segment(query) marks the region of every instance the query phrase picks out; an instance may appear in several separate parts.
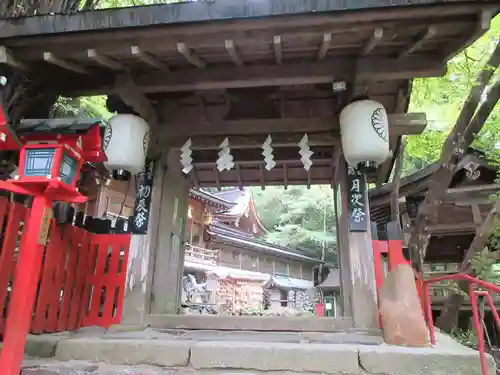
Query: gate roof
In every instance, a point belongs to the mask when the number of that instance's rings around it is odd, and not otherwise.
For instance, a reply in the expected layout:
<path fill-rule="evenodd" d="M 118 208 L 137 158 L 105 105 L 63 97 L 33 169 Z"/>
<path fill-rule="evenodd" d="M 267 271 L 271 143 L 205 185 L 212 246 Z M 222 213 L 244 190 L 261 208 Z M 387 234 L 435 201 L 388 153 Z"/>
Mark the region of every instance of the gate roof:
<path fill-rule="evenodd" d="M 406 115 L 412 78 L 444 75 L 446 61 L 485 32 L 500 6 L 487 1 L 375 0 L 346 1 L 330 0 L 214 0 L 77 13 L 68 15 L 45 15 L 0 21 L 0 60 L 10 68 L 24 70 L 29 77 L 42 83 L 39 89 L 69 96 L 100 94 L 108 94 L 117 110 L 132 110 L 146 118 L 152 124 L 154 136 L 160 145 L 180 146 L 191 136 L 195 169 L 191 175 L 194 184 L 199 186 L 316 183 L 329 183 L 334 180 L 339 148 L 338 112 L 352 95 L 367 94 L 384 105 L 389 113 L 391 147 L 395 152 L 402 134 L 419 134 L 426 126 L 425 116 L 418 114 Z M 220 173 L 214 170 L 219 144 L 227 135 L 230 141 L 238 168 Z M 309 173 L 302 168 L 297 151 L 297 143 L 307 131 L 315 162 Z M 268 134 L 272 134 L 277 167 L 268 172 L 264 170 L 260 147 Z M 378 174 L 371 176 L 371 181 L 385 181 L 393 165 L 392 159 L 379 168 Z"/>

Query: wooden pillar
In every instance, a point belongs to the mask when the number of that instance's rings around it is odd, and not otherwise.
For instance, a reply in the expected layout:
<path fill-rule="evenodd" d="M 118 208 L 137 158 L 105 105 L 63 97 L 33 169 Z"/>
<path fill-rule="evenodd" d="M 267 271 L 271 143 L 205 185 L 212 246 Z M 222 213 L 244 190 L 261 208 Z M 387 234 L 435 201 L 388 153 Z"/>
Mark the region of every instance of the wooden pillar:
<path fill-rule="evenodd" d="M 344 316 L 350 311 L 355 328 L 368 329 L 378 328 L 378 309 L 371 233 L 367 189 L 363 189 L 361 201 L 366 207 L 364 221 L 366 225 L 366 230 L 354 232 L 350 226 L 348 206 L 349 192 L 353 187 L 348 184 L 346 163 L 343 157 L 340 164 L 339 183 L 340 198 L 338 202 L 339 216 L 339 252 L 341 276 L 341 284 L 343 296 L 342 302 Z"/>
<path fill-rule="evenodd" d="M 159 228 L 159 224 L 160 206 L 164 184 L 164 180 L 165 168 L 160 161 L 155 161 L 152 192 L 147 233 L 146 235 L 132 235 L 131 239 L 128 264 L 127 265 L 127 275 L 123 314 L 121 323 L 125 325 L 145 325 L 147 316 L 149 313 L 152 279 L 152 272 Z"/>
<path fill-rule="evenodd" d="M 160 209 L 157 244 L 154 259 L 151 304 L 151 314 L 176 314 L 180 311 L 181 289 L 181 280 L 183 275 L 185 232 L 187 218 L 189 191 L 190 187 L 181 171 L 180 156 L 177 151 L 171 150 L 167 158 L 167 167 L 164 173 Z"/>

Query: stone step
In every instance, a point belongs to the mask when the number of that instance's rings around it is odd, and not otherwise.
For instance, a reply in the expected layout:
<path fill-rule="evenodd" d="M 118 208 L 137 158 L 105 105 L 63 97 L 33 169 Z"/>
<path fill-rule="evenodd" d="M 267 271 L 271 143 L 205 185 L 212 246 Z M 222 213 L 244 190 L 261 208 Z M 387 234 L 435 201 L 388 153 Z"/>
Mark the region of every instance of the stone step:
<path fill-rule="evenodd" d="M 35 340 L 43 347 L 52 346 L 54 359 L 60 361 L 69 361 L 80 360 L 130 366 L 147 365 L 170 369 L 180 369 L 202 374 L 209 370 L 216 374 L 235 374 L 239 371 L 263 372 L 276 371 L 294 373 L 353 374 L 422 375 L 481 375 L 478 353 L 449 339 L 439 337 L 439 341 L 437 347 L 421 348 L 406 348 L 383 345 L 366 345 L 319 343 L 308 343 L 237 341 L 215 341 L 149 338 L 140 337 L 132 338 L 105 338 L 105 335 L 83 335 L 52 335 L 30 338 L 32 349 Z M 488 357 L 491 375 L 495 374 L 495 365 L 492 358 Z"/>

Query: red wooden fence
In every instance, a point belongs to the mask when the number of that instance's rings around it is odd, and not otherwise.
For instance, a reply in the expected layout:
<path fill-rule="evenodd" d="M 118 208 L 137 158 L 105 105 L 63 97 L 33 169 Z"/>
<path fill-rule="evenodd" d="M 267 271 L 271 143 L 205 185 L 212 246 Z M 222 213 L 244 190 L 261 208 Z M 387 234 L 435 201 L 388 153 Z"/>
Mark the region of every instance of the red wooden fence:
<path fill-rule="evenodd" d="M 127 262 L 130 239 L 130 234 L 119 234 L 107 235 L 90 233 L 84 229 L 67 224 L 58 226 L 53 220 L 51 225 L 49 239 L 44 251 L 42 269 L 38 284 L 38 290 L 31 328 L 31 333 L 50 333 L 76 329 L 87 326 L 101 326 L 106 328 L 120 322 L 124 292 Z M 4 332 L 10 292 L 16 278 L 24 276 L 16 274 L 17 257 L 21 243 L 23 222 L 30 210 L 20 203 L 9 202 L 7 198 L 0 196 L 0 337 Z"/>

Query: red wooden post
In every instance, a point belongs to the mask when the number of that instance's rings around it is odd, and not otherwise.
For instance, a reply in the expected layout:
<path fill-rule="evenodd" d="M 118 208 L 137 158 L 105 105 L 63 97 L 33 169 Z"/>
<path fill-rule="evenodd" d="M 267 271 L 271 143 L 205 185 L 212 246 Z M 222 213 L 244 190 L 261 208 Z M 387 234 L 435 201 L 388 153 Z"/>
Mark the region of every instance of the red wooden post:
<path fill-rule="evenodd" d="M 0 356 L 0 368 L 4 375 L 19 375 L 19 371 L 23 358 L 25 341 L 31 324 L 38 279 L 40 274 L 42 258 L 51 218 L 51 202 L 44 196 L 34 196 L 30 215 L 21 241 L 20 252 L 14 280 L 7 318 L 8 325 L 6 325 L 2 350 Z"/>

